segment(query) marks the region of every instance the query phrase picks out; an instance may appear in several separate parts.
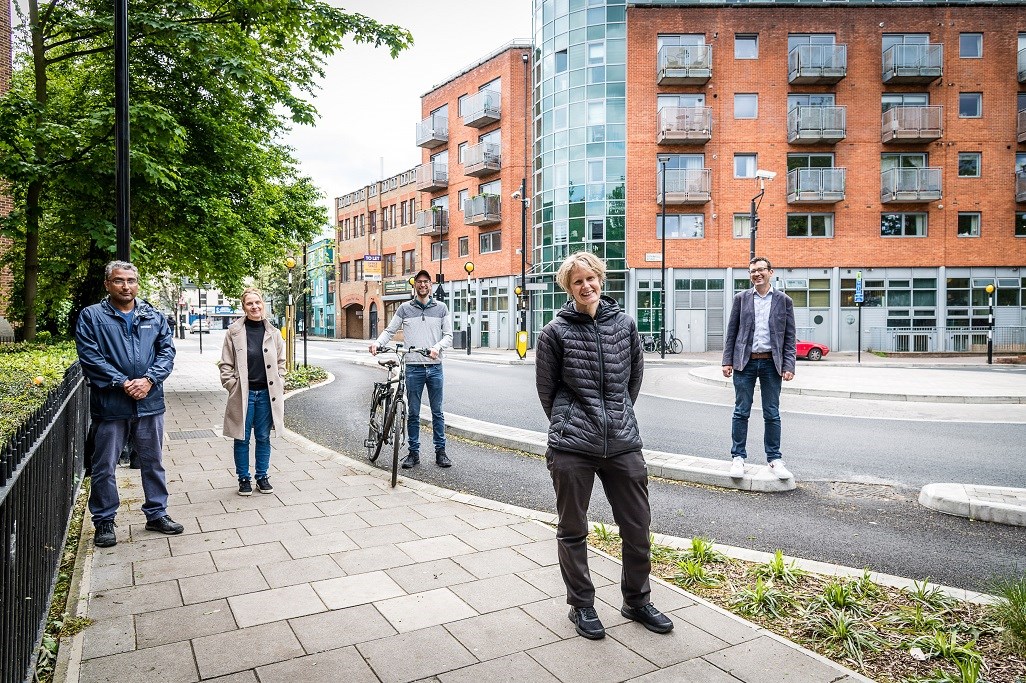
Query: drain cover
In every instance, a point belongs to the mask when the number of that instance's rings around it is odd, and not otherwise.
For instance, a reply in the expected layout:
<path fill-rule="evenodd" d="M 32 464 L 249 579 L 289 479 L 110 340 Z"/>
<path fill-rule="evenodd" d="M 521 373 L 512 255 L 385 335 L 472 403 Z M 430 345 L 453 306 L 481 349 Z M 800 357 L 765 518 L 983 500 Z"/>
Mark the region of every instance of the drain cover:
<path fill-rule="evenodd" d="M 845 497 L 865 499 L 882 500 L 892 500 L 901 499 L 902 495 L 891 486 L 883 484 L 874 484 L 850 482 L 831 482 L 831 492 L 836 495 Z"/>
<path fill-rule="evenodd" d="M 174 440 L 203 439 L 216 438 L 217 436 L 213 430 L 209 429 L 202 430 L 185 431 L 173 432 L 167 434 L 168 438 Z"/>

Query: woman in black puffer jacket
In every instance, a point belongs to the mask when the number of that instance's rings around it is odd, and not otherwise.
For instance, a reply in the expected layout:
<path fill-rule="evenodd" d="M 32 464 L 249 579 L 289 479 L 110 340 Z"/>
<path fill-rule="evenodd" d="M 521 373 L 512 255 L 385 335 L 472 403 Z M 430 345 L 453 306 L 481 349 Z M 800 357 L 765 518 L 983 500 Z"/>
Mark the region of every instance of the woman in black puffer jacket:
<path fill-rule="evenodd" d="M 584 251 L 566 258 L 555 277 L 571 299 L 542 331 L 536 349 L 536 387 L 544 410 L 550 421 L 546 459 L 556 495 L 558 556 L 571 610 L 569 616 L 579 634 L 590 639 L 604 638 L 604 629 L 594 608 L 595 591 L 587 566 L 588 505 L 596 474 L 601 481 L 622 538 L 623 571 L 621 585 L 624 601 L 620 613 L 657 633 L 672 631 L 673 623 L 650 603 L 650 512 L 647 487 L 647 474 L 634 407 L 643 380 L 643 354 L 635 321 L 622 312 L 614 300 L 601 294 L 606 268 L 602 260 Z"/>

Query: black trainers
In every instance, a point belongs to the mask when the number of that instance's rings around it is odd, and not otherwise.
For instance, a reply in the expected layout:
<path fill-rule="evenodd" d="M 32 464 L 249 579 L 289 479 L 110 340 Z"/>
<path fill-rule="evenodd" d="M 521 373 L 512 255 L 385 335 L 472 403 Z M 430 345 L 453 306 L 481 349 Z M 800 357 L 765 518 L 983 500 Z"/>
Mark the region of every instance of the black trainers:
<path fill-rule="evenodd" d="M 94 546 L 103 548 L 115 546 L 117 541 L 114 529 L 116 525 L 113 520 L 105 520 L 96 523 L 94 537 Z"/>
<path fill-rule="evenodd" d="M 404 469 L 410 469 L 415 466 L 419 464 L 420 461 L 418 452 L 411 452 L 402 460 L 401 467 Z"/>
<path fill-rule="evenodd" d="M 181 534 L 184 530 L 184 526 L 173 521 L 168 514 L 156 519 L 147 521 L 145 529 L 151 531 L 156 531 L 164 534 L 171 535 Z"/>
<path fill-rule="evenodd" d="M 621 609 L 621 614 L 625 617 L 640 623 L 649 630 L 658 633 L 667 633 L 673 629 L 673 622 L 656 608 L 651 602 L 646 605 L 641 607 L 632 607 L 624 604 Z"/>
<path fill-rule="evenodd" d="M 570 621 L 574 623 L 576 631 L 580 635 L 588 639 L 596 640 L 604 638 L 605 631 L 596 611 L 593 607 L 571 607 L 568 617 Z"/>
<path fill-rule="evenodd" d="M 263 494 L 268 494 L 273 493 L 274 489 L 270 482 L 268 477 L 258 477 L 256 481 L 259 492 Z"/>
<path fill-rule="evenodd" d="M 251 496 L 253 491 L 250 478 L 239 479 L 238 495 L 243 496 Z"/>
<path fill-rule="evenodd" d="M 437 466 L 444 468 L 451 467 L 452 463 L 444 450 L 437 450 L 435 454 L 436 458 L 436 462 Z"/>

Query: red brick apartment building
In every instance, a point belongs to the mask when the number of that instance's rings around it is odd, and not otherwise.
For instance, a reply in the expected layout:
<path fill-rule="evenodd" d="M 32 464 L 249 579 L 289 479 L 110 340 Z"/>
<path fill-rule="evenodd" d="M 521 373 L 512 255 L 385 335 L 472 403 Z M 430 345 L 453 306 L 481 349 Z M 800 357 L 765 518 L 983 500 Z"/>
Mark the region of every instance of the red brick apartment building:
<path fill-rule="evenodd" d="M 855 292 L 858 273 L 863 278 L 862 347 L 898 351 L 970 351 L 983 344 L 988 310 L 986 284 L 996 285 L 997 326 L 1011 344 L 1024 344 L 1026 312 L 1026 6 L 1009 2 L 832 3 L 636 1 L 627 4 L 627 252 L 629 309 L 658 330 L 662 200 L 665 181 L 668 329 L 697 331 L 690 349 L 722 348 L 723 318 L 734 292 L 747 286 L 750 202 L 764 184 L 766 192 L 758 208 L 757 253 L 773 260 L 778 283 L 795 301 L 800 335 L 849 351 L 857 346 Z M 775 179 L 760 182 L 758 170 L 775 172 Z"/>
<path fill-rule="evenodd" d="M 336 199 L 340 270 L 350 263 L 349 282 L 339 279 L 340 336 L 375 336 L 383 329 L 398 303 L 409 298 L 408 276 L 422 268 L 433 272 L 453 313 L 458 339 L 471 330 L 473 346 L 512 348 L 518 324 L 518 298 L 515 293 L 522 267 L 522 230 L 529 225 L 523 217 L 521 195 L 514 198 L 526 176 L 528 198 L 532 182 L 527 171 L 531 162 L 527 123 L 529 114 L 530 45 L 509 43 L 422 95 L 423 120 L 416 125 L 416 144 L 423 149 L 423 164 L 399 176 L 399 183 L 387 191 L 371 186 Z M 395 206 L 415 207 L 415 214 L 401 213 L 396 231 L 379 231 L 381 244 L 375 243 L 374 213 Z M 362 254 L 382 255 L 383 282 L 364 281 L 369 276 Z M 468 290 L 467 264 L 473 264 L 472 285 Z M 390 270 L 387 263 L 391 255 L 397 265 Z"/>
<path fill-rule="evenodd" d="M 0 4 L 0 97 L 10 88 L 12 65 L 10 3 L 4 2 Z M 12 275 L 9 270 L 0 269 L 0 338 L 5 337 L 9 332 L 9 325 L 6 319 L 13 283 Z M 6 215 L 14 208 L 10 197 L 2 192 L 2 183 L 0 183 L 0 215 Z M 5 238 L 0 238 L 0 255 L 8 248 L 9 243 Z"/>

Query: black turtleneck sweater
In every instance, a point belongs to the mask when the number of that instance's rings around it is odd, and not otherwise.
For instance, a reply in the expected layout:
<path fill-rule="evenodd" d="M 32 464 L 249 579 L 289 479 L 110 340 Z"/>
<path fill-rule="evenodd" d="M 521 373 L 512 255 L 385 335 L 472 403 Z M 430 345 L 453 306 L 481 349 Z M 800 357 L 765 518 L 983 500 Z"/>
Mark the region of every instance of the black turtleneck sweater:
<path fill-rule="evenodd" d="M 248 318 L 245 321 L 247 348 L 248 381 L 250 390 L 267 390 L 267 372 L 264 365 L 263 346 L 263 340 L 265 329 L 264 321 L 254 321 Z"/>

